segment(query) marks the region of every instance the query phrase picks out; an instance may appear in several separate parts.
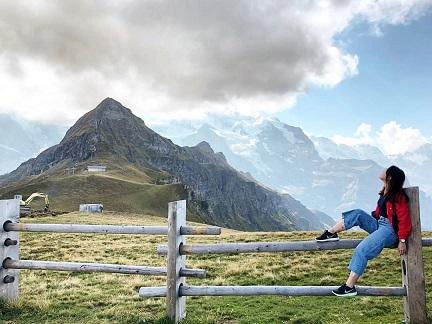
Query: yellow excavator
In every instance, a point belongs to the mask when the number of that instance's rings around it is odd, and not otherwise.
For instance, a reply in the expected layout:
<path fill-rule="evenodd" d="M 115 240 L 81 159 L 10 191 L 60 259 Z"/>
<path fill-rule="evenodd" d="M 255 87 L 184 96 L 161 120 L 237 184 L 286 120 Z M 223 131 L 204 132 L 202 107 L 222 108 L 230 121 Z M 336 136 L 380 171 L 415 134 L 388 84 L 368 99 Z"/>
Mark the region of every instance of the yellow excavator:
<path fill-rule="evenodd" d="M 49 199 L 48 194 L 36 192 L 37 193 L 32 193 L 25 201 L 21 200 L 20 203 L 20 214 L 23 215 L 27 215 L 31 213 L 31 208 L 30 203 L 36 198 L 43 198 L 45 201 L 45 206 L 43 210 L 43 212 L 48 212 L 49 210 Z"/>

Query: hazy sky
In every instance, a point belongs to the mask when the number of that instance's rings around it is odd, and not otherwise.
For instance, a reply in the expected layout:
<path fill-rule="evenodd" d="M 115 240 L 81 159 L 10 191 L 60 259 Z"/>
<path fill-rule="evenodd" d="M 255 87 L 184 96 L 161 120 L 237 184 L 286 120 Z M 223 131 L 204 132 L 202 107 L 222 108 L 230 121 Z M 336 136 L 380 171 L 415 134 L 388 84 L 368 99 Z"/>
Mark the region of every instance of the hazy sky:
<path fill-rule="evenodd" d="M 167 121 L 171 118 L 186 118 L 203 119 L 209 113 L 236 112 L 247 115 L 276 115 L 284 121 L 304 128 L 307 133 L 332 137 L 337 141 L 350 144 L 361 143 L 379 144 L 387 149 L 387 153 L 399 153 L 432 141 L 430 127 L 431 73 L 432 0 L 296 1 L 197 0 L 193 1 L 83 1 L 0 1 L 0 112 L 14 112 L 21 118 L 58 124 L 68 125 L 107 96 L 118 99 L 146 121 Z M 402 144 L 395 147 L 395 140 Z"/>

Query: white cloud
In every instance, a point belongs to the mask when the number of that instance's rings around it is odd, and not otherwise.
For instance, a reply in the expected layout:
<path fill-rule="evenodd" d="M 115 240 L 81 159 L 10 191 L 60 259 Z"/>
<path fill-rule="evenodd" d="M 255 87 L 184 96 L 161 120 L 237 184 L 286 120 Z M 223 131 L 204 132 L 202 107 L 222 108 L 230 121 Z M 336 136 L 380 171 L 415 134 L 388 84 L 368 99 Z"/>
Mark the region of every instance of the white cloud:
<path fill-rule="evenodd" d="M 351 146 L 366 144 L 377 146 L 385 155 L 396 155 L 414 151 L 422 145 L 428 142 L 426 138 L 422 135 L 420 130 L 415 128 L 409 127 L 403 128 L 401 125 L 394 121 L 390 121 L 380 127 L 380 130 L 372 134 L 372 125 L 365 123 L 359 125 L 353 137 L 338 135 L 333 136 L 332 139 L 336 144 L 345 144 Z"/>
<path fill-rule="evenodd" d="M 420 130 L 411 127 L 403 128 L 399 124 L 394 121 L 390 121 L 381 127 L 380 131 L 378 133 L 377 141 L 380 145 L 385 153 L 391 155 L 404 154 L 402 153 L 411 152 L 418 148 L 427 142 L 426 138 L 422 135 Z"/>
<path fill-rule="evenodd" d="M 362 11 L 369 22 L 376 25 L 381 25 L 388 24 L 393 25 L 406 24 L 415 19 L 417 19 L 426 13 L 430 8 L 431 4 L 431 0 L 380 0 L 378 1 L 365 1 L 359 2 L 360 11 Z"/>
<path fill-rule="evenodd" d="M 356 130 L 355 135 L 354 137 L 349 137 L 340 135 L 336 135 L 331 138 L 335 143 L 339 144 L 343 144 L 351 146 L 359 145 L 364 144 L 368 144 L 372 145 L 375 144 L 375 140 L 370 135 L 372 127 L 371 125 L 366 123 L 361 123 Z"/>
<path fill-rule="evenodd" d="M 383 25 L 404 24 L 424 14 L 431 5 L 431 1 L 373 1 L 289 1 L 209 0 L 178 2 L 153 0 L 143 1 L 133 0 L 120 2 L 112 0 L 51 2 L 15 0 L 0 2 L 0 112 L 14 111 L 23 118 L 48 122 L 68 124 L 107 96 L 113 97 L 130 107 L 145 120 L 167 118 L 204 118 L 208 112 L 232 111 L 251 115 L 276 112 L 294 106 L 298 95 L 304 93 L 312 86 L 333 87 L 358 73 L 359 59 L 355 53 L 347 53 L 342 46 L 335 44 L 334 37 L 349 26 L 356 19 L 366 19 L 378 32 Z"/>

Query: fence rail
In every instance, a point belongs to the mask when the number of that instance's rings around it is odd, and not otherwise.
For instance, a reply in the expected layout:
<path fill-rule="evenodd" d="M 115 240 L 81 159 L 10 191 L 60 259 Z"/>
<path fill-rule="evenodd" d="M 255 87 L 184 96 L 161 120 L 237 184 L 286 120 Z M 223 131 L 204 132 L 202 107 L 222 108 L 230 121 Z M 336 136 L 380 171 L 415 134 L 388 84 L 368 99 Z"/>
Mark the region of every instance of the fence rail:
<path fill-rule="evenodd" d="M 167 275 L 167 271 L 166 267 L 155 267 L 145 266 L 123 265 L 116 264 L 94 263 L 68 262 L 47 261 L 25 260 L 13 260 L 8 258 L 3 261 L 3 268 L 8 269 L 19 269 L 42 270 L 67 271 L 80 272 L 103 272 L 108 273 L 131 274 L 165 276 Z M 181 277 L 191 277 L 204 278 L 207 272 L 206 270 L 185 268 L 180 270 Z"/>
<path fill-rule="evenodd" d="M 294 296 L 333 296 L 332 290 L 339 288 L 336 286 L 181 286 L 179 290 L 179 296 L 252 296 L 271 295 Z M 406 287 L 385 287 L 363 286 L 356 286 L 357 291 L 359 296 L 406 296 Z M 167 290 L 165 287 L 142 287 L 139 291 L 140 297 L 165 297 Z"/>
<path fill-rule="evenodd" d="M 184 244 L 180 246 L 179 251 L 181 255 L 195 255 L 218 254 L 233 254 L 250 253 L 273 252 L 290 252 L 313 251 L 333 250 L 344 249 L 354 249 L 362 241 L 358 239 L 349 239 L 344 240 L 322 243 L 314 241 L 299 241 L 277 242 L 260 242 L 238 243 L 225 243 L 203 244 L 194 244 L 192 245 Z M 166 255 L 168 250 L 167 245 L 159 245 L 157 248 L 157 252 L 162 255 Z M 426 238 L 422 240 L 422 246 L 432 246 L 432 238 Z"/>
<path fill-rule="evenodd" d="M 42 232 L 65 233 L 87 233 L 110 234 L 135 234 L 158 235 L 167 235 L 168 231 L 168 226 L 137 226 L 115 225 L 92 225 L 70 224 L 36 224 L 14 223 L 9 221 L 4 223 L 3 227 L 6 232 L 14 231 L 21 232 Z M 219 235 L 221 232 L 221 228 L 213 226 L 182 226 L 181 231 L 181 235 Z"/>

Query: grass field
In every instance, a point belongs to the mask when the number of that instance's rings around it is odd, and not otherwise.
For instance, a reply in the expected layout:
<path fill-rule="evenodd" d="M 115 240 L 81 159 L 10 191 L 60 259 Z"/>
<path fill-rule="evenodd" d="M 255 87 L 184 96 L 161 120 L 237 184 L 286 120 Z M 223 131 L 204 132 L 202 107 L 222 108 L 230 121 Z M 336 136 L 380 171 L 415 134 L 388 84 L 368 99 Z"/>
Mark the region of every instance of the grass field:
<path fill-rule="evenodd" d="M 165 277 L 114 274 L 78 273 L 22 270 L 20 280 L 20 299 L 11 305 L 0 304 L 0 320 L 4 323 L 168 323 L 164 317 L 165 298 L 142 299 L 138 297 L 138 289 L 142 286 L 165 286 Z M 187 297 L 187 323 L 401 323 L 403 316 L 401 298 L 359 297 L 344 299 L 333 297 L 300 297 L 265 296 L 259 297 Z M 344 282 L 348 272 L 346 268 L 353 250 L 321 252 L 244 254 L 238 255 L 188 256 L 188 267 L 208 269 L 208 276 L 204 279 L 186 279 L 191 284 L 228 285 L 338 285 Z M 166 236 L 21 233 L 21 259 L 96 262 L 142 265 L 165 266 L 164 257 L 157 256 L 156 245 L 166 243 Z M 27 219 L 24 222 L 50 223 L 62 223 L 154 225 L 165 224 L 165 220 L 157 217 L 122 213 L 108 213 L 97 215 L 72 213 L 59 216 Z M 401 284 L 399 257 L 396 250 L 386 249 L 380 257 L 370 262 L 367 272 L 358 284 L 365 285 L 396 286 Z M 316 233 L 308 232 L 264 233 L 247 233 L 225 230 L 220 237 L 188 237 L 188 242 L 268 241 L 305 240 L 314 238 Z M 429 313 L 432 313 L 432 248 L 424 248 L 424 254 Z M 352 232 L 343 234 L 343 238 L 363 237 L 361 233 Z M 423 236 L 432 236 L 430 232 Z"/>

